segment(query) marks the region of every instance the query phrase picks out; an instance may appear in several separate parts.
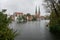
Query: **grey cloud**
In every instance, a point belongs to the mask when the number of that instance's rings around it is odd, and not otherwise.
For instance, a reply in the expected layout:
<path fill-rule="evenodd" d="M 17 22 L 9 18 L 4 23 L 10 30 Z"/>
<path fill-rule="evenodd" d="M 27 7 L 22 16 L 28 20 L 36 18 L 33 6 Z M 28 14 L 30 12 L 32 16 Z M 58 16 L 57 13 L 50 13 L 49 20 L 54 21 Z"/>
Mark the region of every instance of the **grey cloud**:
<path fill-rule="evenodd" d="M 36 1 L 38 1 L 38 4 L 40 4 L 41 10 L 41 13 L 44 13 L 42 10 L 43 9 L 41 3 L 43 1 L 39 0 L 5 0 L 6 1 L 2 0 L 4 1 L 1 0 L 0 2 L 1 6 L 0 7 L 1 9 L 6 8 L 8 10 L 7 13 L 12 13 L 16 11 L 25 12 L 23 13 L 28 13 L 28 12 L 32 14 L 34 14 L 35 6 L 36 5 L 34 5 Z"/>

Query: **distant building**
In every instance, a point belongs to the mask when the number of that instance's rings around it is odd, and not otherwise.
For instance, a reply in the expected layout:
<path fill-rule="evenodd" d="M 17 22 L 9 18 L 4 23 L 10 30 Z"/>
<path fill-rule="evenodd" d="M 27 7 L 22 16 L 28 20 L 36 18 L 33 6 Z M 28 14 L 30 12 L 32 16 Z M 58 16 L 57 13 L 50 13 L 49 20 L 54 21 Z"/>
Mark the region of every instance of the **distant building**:
<path fill-rule="evenodd" d="M 40 8 L 39 6 L 37 11 L 37 7 L 36 5 L 35 16 L 37 19 L 38 20 L 40 20 Z"/>
<path fill-rule="evenodd" d="M 15 20 L 15 16 L 13 15 L 10 16 L 12 20 Z"/>
<path fill-rule="evenodd" d="M 15 12 L 14 15 L 18 17 L 18 16 L 22 16 L 24 14 L 21 12 Z"/>
<path fill-rule="evenodd" d="M 27 16 L 27 21 L 32 21 L 33 18 L 32 15 L 31 16 Z"/>
<path fill-rule="evenodd" d="M 19 16 L 23 16 L 23 13 L 21 12 L 16 12 L 13 14 L 15 18 L 16 21 Z"/>
<path fill-rule="evenodd" d="M 43 20 L 46 18 L 44 16 L 40 16 L 40 19 Z"/>

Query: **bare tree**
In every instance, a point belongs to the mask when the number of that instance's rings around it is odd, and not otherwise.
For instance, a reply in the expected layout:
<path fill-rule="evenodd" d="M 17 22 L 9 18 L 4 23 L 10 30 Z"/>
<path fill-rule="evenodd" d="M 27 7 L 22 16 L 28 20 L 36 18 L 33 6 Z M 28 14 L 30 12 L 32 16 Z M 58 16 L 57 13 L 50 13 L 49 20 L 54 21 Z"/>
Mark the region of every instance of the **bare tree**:
<path fill-rule="evenodd" d="M 60 1 L 56 0 L 45 0 L 47 7 L 47 8 L 51 13 L 53 10 L 58 18 L 59 16 L 60 11 L 59 13 L 60 10 L 60 6 L 59 3 Z"/>

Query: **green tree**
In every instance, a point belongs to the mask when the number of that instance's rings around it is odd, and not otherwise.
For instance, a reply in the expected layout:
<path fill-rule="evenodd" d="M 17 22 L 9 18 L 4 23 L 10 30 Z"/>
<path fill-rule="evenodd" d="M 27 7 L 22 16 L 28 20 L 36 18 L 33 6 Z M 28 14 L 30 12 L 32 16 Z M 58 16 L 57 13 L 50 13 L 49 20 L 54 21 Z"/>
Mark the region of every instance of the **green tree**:
<path fill-rule="evenodd" d="M 27 16 L 31 16 L 31 14 L 29 13 L 27 13 Z"/>
<path fill-rule="evenodd" d="M 14 38 L 16 35 L 14 31 L 8 27 L 9 25 L 9 20 L 7 19 L 7 15 L 5 14 L 2 13 L 4 12 L 0 12 L 0 40 L 14 40 Z"/>
<path fill-rule="evenodd" d="M 8 10 L 6 9 L 2 9 L 2 12 L 6 12 Z"/>
<path fill-rule="evenodd" d="M 22 16 L 23 20 L 27 21 L 27 19 L 25 15 Z"/>
<path fill-rule="evenodd" d="M 19 15 L 17 19 L 18 19 L 18 23 L 22 22 L 22 16 Z"/>
<path fill-rule="evenodd" d="M 59 0 L 45 0 L 45 1 L 47 4 L 48 9 L 50 12 L 50 21 L 49 25 L 50 31 L 56 33 L 60 33 L 60 5 L 58 1 Z"/>
<path fill-rule="evenodd" d="M 36 21 L 37 20 L 35 16 L 34 18 L 33 14 L 32 17 L 33 17 L 32 21 Z"/>
<path fill-rule="evenodd" d="M 49 17 L 51 16 L 47 15 L 46 14 L 45 19 L 49 20 L 51 18 Z"/>

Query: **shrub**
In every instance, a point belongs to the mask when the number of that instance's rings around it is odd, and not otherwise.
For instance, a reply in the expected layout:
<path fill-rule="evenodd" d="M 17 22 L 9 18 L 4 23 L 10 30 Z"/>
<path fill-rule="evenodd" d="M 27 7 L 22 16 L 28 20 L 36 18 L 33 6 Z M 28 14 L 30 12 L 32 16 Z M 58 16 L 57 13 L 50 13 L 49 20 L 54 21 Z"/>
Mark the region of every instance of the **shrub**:
<path fill-rule="evenodd" d="M 7 15 L 5 14 L 2 13 L 4 12 L 0 12 L 0 40 L 14 40 L 14 38 L 16 35 L 16 34 L 13 30 L 8 27 L 10 22 L 7 18 Z"/>

